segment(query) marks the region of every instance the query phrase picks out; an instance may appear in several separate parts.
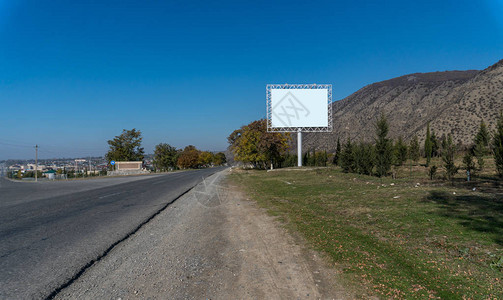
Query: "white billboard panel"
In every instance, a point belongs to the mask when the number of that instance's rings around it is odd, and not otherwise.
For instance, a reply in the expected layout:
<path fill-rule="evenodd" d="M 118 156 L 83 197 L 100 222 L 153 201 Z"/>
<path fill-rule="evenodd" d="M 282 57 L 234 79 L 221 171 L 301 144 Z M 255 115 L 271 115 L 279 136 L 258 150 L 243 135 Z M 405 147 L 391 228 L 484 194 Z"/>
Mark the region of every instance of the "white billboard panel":
<path fill-rule="evenodd" d="M 331 102 L 331 93 L 332 95 L 331 85 L 311 85 L 267 85 L 267 99 L 268 131 L 300 131 L 312 132 L 317 131 L 326 132 L 331 131 L 332 127 L 331 120 L 331 110 L 329 106 Z"/>

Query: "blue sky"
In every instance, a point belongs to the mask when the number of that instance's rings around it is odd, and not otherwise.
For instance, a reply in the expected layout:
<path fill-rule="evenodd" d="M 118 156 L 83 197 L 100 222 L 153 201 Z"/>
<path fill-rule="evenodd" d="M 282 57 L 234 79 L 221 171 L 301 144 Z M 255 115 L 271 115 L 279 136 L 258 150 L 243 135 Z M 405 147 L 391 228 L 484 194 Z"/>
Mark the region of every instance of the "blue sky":
<path fill-rule="evenodd" d="M 452 70 L 483 69 L 503 58 L 503 0 L 457 1 L 228 1 L 80 1 L 0 0 L 0 159 L 34 157 L 34 144 L 40 145 L 40 157 L 45 158 L 56 157 L 103 156 L 108 148 L 106 141 L 121 133 L 122 129 L 137 128 L 143 132 L 145 152 L 152 153 L 155 145 L 163 141 L 179 148 L 191 144 L 203 150 L 222 150 L 227 147 L 226 138 L 234 129 L 265 116 L 265 86 L 269 83 L 332 83 L 335 100 L 344 98 L 367 84 L 410 73 Z"/>

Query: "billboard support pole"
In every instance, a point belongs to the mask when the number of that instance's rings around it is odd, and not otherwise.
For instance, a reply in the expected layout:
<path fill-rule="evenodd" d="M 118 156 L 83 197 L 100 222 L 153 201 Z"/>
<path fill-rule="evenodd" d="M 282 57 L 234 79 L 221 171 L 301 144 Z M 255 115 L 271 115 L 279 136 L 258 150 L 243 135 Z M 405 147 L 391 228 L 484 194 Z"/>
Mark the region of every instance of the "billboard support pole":
<path fill-rule="evenodd" d="M 297 134 L 297 146 L 298 154 L 298 167 L 302 167 L 302 133 L 300 128 L 299 127 Z"/>

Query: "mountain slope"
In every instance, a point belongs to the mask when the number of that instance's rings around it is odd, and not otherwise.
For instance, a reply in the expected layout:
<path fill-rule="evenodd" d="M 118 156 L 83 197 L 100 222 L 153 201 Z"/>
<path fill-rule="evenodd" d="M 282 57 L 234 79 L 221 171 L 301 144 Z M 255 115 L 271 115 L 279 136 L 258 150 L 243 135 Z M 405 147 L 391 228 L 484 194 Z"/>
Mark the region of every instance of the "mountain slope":
<path fill-rule="evenodd" d="M 503 107 L 503 60 L 482 71 L 471 70 L 467 71 L 453 71 L 411 74 L 369 85 L 349 96 L 332 104 L 334 129 L 332 133 L 304 133 L 303 145 L 304 149 L 325 149 L 333 152 L 338 136 L 343 142 L 349 137 L 355 141 L 373 141 L 375 120 L 381 112 L 386 113 L 390 126 L 390 135 L 393 139 L 401 136 L 408 141 L 415 134 L 423 142 L 428 121 L 438 137 L 451 133 L 455 142 L 460 144 L 467 145 L 471 143 L 481 120 L 488 124 L 490 130 L 494 129 L 499 112 Z"/>

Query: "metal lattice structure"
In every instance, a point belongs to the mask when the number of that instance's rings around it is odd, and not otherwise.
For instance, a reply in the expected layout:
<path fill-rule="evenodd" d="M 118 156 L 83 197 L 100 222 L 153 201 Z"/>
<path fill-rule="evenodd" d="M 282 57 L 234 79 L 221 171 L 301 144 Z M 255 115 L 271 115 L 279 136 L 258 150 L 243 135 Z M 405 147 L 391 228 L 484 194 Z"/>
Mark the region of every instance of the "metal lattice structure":
<path fill-rule="evenodd" d="M 332 84 L 269 84 L 266 86 L 267 104 L 267 132 L 272 132 L 332 132 L 332 111 L 331 107 L 332 99 Z M 272 127 L 272 114 L 271 91 L 273 89 L 327 89 L 328 91 L 327 103 L 328 109 L 328 126 L 324 127 Z"/>

